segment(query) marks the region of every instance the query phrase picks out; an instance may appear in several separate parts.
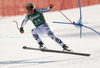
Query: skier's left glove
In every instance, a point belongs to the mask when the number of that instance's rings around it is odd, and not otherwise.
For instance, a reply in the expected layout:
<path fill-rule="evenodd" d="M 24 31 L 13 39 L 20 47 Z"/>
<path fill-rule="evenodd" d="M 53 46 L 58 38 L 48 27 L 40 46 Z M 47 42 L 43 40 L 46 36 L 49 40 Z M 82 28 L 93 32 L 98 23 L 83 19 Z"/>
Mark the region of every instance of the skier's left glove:
<path fill-rule="evenodd" d="M 23 34 L 24 32 L 23 27 L 20 28 L 20 33 Z"/>
<path fill-rule="evenodd" d="M 50 9 L 54 8 L 54 5 L 52 4 L 50 4 Z"/>

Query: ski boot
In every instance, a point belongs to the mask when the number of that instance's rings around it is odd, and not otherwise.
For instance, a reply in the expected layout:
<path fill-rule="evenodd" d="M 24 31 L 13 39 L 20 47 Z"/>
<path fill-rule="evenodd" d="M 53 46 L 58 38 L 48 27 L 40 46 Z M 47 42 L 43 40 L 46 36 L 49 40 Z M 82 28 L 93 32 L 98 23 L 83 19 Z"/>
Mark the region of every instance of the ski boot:
<path fill-rule="evenodd" d="M 46 47 L 42 45 L 44 45 L 44 43 L 42 41 L 38 43 L 39 45 L 40 50 L 42 51 L 46 49 Z"/>
<path fill-rule="evenodd" d="M 65 43 L 62 47 L 63 49 L 63 51 L 72 52 L 74 52 L 70 49 L 69 49 L 68 45 L 67 47 Z"/>

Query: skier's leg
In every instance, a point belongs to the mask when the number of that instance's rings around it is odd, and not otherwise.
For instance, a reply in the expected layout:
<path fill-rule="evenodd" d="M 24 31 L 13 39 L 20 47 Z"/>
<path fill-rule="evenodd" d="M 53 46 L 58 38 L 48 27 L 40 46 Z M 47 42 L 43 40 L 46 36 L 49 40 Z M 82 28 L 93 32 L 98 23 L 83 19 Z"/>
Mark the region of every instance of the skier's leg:
<path fill-rule="evenodd" d="M 56 37 L 50 29 L 48 25 L 46 24 L 48 23 L 44 23 L 41 27 L 42 31 L 43 32 L 49 36 L 49 37 L 62 46 L 65 44 L 60 40 L 60 39 Z"/>
<path fill-rule="evenodd" d="M 50 29 L 48 25 L 46 23 L 42 26 L 42 30 L 52 39 L 59 44 L 60 44 L 60 46 L 65 50 L 70 51 L 72 50 L 67 47 L 69 46 L 65 46 L 67 45 L 63 43 L 61 39 L 57 38 Z"/>
<path fill-rule="evenodd" d="M 61 39 L 57 38 L 50 29 L 47 34 L 49 37 L 59 44 L 60 44 L 61 48 L 64 44 Z"/>
<path fill-rule="evenodd" d="M 65 44 L 60 40 L 62 39 L 57 38 L 50 29 L 49 32 L 46 34 L 53 39 L 53 40 L 59 44 L 60 44 L 60 45 L 64 50 L 68 51 L 72 51 L 71 48 L 70 50 L 68 46 L 65 45 L 67 44 Z"/>
<path fill-rule="evenodd" d="M 43 43 L 44 44 L 37 33 L 35 29 L 32 29 L 31 32 L 33 36 L 40 46 L 41 47 L 43 47 Z"/>

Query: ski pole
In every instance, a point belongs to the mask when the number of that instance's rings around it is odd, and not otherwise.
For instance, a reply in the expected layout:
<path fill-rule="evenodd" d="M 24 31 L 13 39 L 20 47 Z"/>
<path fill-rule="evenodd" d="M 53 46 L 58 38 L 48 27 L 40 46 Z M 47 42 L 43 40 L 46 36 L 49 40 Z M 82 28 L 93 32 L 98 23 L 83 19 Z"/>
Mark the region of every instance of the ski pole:
<path fill-rule="evenodd" d="M 18 26 L 18 22 L 16 21 L 12 21 L 16 23 L 18 31 L 19 30 L 20 30 Z"/>
<path fill-rule="evenodd" d="M 69 19 L 68 18 L 68 17 L 63 14 L 57 7 L 53 7 L 56 9 L 68 20 L 76 27 L 78 27 Z"/>

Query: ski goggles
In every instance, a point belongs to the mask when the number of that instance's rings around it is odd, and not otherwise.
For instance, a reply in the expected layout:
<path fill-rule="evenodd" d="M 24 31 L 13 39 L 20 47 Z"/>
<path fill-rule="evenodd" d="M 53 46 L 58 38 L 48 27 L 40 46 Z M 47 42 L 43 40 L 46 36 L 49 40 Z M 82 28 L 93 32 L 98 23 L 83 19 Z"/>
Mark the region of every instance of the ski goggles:
<path fill-rule="evenodd" d="M 33 9 L 29 9 L 28 12 L 33 11 Z"/>

